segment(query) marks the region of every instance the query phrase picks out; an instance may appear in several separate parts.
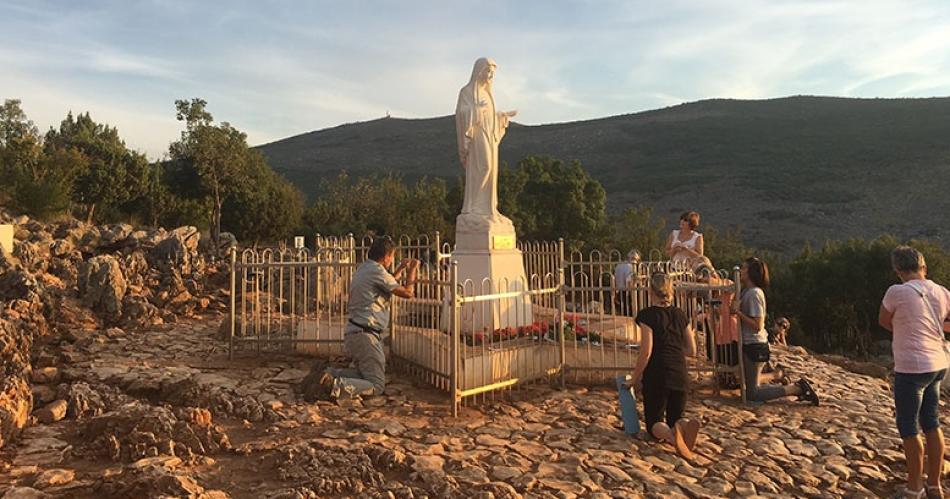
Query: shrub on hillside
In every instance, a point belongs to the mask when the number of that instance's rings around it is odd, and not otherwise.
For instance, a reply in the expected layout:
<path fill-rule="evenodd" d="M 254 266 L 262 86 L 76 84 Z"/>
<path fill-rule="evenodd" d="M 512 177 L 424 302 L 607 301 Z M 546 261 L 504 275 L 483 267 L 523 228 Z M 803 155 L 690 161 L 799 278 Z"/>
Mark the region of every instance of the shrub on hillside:
<path fill-rule="evenodd" d="M 840 352 L 864 356 L 869 354 L 874 341 L 891 337 L 877 323 L 880 302 L 888 287 L 899 282 L 890 265 L 890 251 L 901 243 L 893 236 L 884 236 L 871 241 L 856 239 L 828 243 L 820 250 L 806 249 L 785 267 L 776 267 L 770 299 L 770 311 L 775 315 L 785 315 L 791 317 L 793 326 L 791 341 L 822 352 Z M 938 245 L 928 241 L 911 241 L 908 243 L 923 252 L 927 261 L 929 277 L 940 284 L 950 284 L 950 254 Z"/>

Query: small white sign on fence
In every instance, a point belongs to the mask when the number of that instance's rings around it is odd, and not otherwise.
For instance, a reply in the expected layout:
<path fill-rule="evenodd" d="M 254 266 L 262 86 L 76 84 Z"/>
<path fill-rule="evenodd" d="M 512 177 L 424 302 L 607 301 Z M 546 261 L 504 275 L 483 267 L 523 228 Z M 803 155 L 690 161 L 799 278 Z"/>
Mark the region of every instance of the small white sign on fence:
<path fill-rule="evenodd" d="M 296 249 L 300 249 L 304 248 L 305 244 L 305 237 L 303 236 L 295 236 L 294 239 L 294 248 Z"/>

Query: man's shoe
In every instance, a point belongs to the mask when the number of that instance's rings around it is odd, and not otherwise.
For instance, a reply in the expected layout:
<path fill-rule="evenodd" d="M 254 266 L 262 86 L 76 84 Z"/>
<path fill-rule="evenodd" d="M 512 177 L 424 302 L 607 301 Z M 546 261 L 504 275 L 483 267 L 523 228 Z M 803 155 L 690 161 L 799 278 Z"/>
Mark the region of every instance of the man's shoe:
<path fill-rule="evenodd" d="M 322 361 L 318 361 L 312 368 L 310 372 L 300 383 L 300 391 L 305 401 L 310 402 L 314 402 L 318 400 L 328 400 L 333 383 L 333 377 L 326 369 L 326 362 Z"/>

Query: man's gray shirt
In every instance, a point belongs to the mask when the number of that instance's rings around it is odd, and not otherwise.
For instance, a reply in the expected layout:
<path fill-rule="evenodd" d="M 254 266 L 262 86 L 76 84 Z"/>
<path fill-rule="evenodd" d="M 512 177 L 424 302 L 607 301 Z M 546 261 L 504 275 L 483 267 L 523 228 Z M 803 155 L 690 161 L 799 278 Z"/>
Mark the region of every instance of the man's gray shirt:
<path fill-rule="evenodd" d="M 389 307 L 392 293 L 399 285 L 394 276 L 387 271 L 381 264 L 373 260 L 367 260 L 359 266 L 353 276 L 348 303 L 348 317 L 349 321 L 345 329 L 345 333 L 360 332 L 360 328 L 351 323 L 354 322 L 381 332 L 385 332 L 389 325 Z"/>

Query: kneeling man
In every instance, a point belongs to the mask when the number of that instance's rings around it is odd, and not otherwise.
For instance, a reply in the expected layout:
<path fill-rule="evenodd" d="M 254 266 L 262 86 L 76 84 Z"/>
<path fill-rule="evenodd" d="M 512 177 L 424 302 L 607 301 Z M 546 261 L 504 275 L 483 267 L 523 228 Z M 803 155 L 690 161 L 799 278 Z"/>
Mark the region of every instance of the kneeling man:
<path fill-rule="evenodd" d="M 386 361 L 382 342 L 388 334 L 391 295 L 403 298 L 413 298 L 419 263 L 416 259 L 404 259 L 393 275 L 386 269 L 392 266 L 395 252 L 395 244 L 389 236 L 375 238 L 369 250 L 368 259 L 357 268 L 351 283 L 348 304 L 348 321 L 344 330 L 344 350 L 352 357 L 354 368 L 327 368 L 321 375 L 319 382 L 322 393 L 334 399 L 372 396 L 383 394 L 385 387 L 385 369 Z M 405 285 L 400 285 L 398 281 L 404 272 L 408 272 Z"/>

